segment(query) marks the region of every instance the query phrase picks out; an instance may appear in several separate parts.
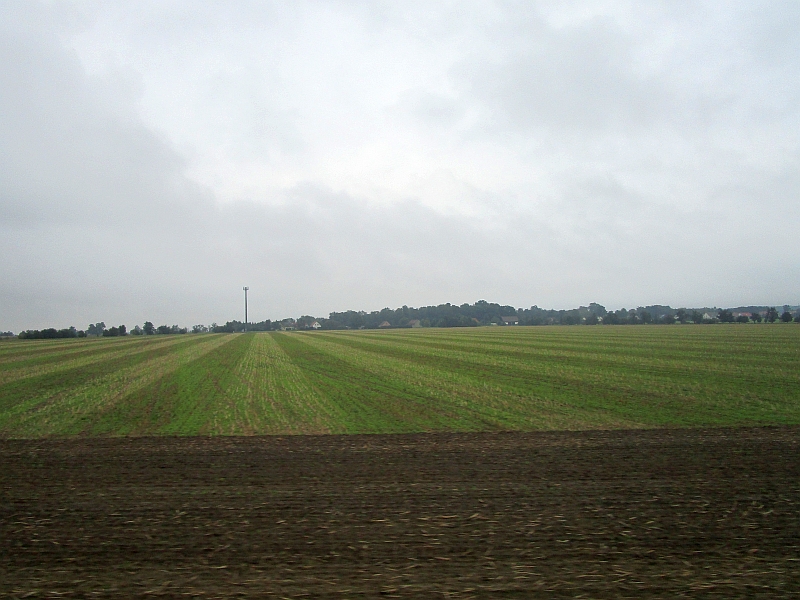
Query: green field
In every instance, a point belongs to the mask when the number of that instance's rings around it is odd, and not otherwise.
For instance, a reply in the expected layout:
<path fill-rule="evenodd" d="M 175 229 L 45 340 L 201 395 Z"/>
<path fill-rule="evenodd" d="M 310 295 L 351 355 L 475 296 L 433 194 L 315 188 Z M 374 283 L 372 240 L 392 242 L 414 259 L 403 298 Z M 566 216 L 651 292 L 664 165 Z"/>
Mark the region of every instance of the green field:
<path fill-rule="evenodd" d="M 528 327 L 331 332 L 188 335 L 42 341 L 11 341 L 0 344 L 0 438 L 89 435 L 209 435 L 573 429 L 800 424 L 800 326 L 791 325 Z"/>

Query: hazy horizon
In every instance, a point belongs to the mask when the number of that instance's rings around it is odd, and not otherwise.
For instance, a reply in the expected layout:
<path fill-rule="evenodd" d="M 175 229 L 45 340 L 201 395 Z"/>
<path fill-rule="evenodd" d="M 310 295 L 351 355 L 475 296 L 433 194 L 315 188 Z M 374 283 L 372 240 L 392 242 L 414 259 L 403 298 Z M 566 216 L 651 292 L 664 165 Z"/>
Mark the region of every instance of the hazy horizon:
<path fill-rule="evenodd" d="M 243 318 L 242 285 L 250 286 L 250 321 L 384 307 L 472 303 L 481 298 L 519 307 L 573 308 L 595 301 L 611 309 L 659 304 L 682 307 L 800 304 L 800 210 L 800 4 L 789 2 L 630 3 L 597 1 L 565 6 L 557 2 L 370 3 L 338 2 L 8 2 L 0 10 L 0 330 L 153 322 L 185 325 Z"/>
<path fill-rule="evenodd" d="M 289 318 L 297 319 L 306 316 L 322 319 L 327 319 L 332 312 L 343 313 L 349 311 L 361 312 L 365 314 L 378 313 L 386 309 L 394 311 L 406 307 L 415 310 L 437 305 L 425 305 L 413 306 L 406 305 L 400 306 L 383 307 L 379 309 L 349 308 L 342 308 L 323 314 L 296 313 L 260 318 L 253 318 L 249 309 L 247 323 L 256 324 L 268 321 L 275 323 Z M 698 306 L 673 306 L 664 304 L 611 306 L 596 302 L 611 313 L 622 309 L 633 310 L 650 307 L 659 306 L 668 307 L 674 310 L 683 309 L 690 310 L 734 310 L 752 307 L 767 308 L 772 307 L 781 312 L 787 307 L 796 312 L 800 305 L 790 304 L 719 306 L 714 305 Z M 229 322 L 245 323 L 244 314 L 236 316 L 189 323 L 181 322 L 158 322 L 147 319 L 156 327 L 163 325 L 184 327 L 191 330 L 192 326 L 201 325 L 208 327 L 215 325 L 223 325 Z M 78 330 L 84 330 L 89 326 L 102 322 L 107 328 L 125 325 L 129 333 L 136 326 L 143 326 L 145 321 L 133 323 L 123 320 L 119 322 L 108 322 L 103 319 L 97 319 L 84 325 L 73 323 L 55 326 L 51 324 L 46 328 L 65 329 L 73 327 Z M 513 306 L 517 310 L 528 310 L 535 306 L 546 311 L 568 311 L 586 308 L 595 303 L 584 303 L 576 306 L 560 308 L 533 305 L 523 306 Z M 11 331 L 16 334 L 22 331 L 37 329 L 30 327 L 26 327 Z M 492 304 L 497 304 L 503 306 L 511 306 L 500 302 L 486 301 Z M 465 304 L 474 305 L 477 301 Z M 7 330 L 0 328 L 0 333 Z M 242 305 L 242 314 L 244 309 Z"/>

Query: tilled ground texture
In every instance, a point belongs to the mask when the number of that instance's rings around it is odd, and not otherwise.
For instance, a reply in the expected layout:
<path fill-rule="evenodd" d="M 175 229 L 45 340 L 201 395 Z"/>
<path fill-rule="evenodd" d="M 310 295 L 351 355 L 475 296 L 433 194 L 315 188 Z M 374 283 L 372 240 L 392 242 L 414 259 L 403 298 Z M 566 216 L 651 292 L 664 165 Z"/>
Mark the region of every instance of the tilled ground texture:
<path fill-rule="evenodd" d="M 793 427 L 751 429 L 600 432 L 214 438 L 138 438 L 0 441 L 0 597 L 129 597 L 164 596 L 314 598 L 396 597 L 495 598 L 568 597 L 786 597 L 800 594 L 800 429 Z"/>

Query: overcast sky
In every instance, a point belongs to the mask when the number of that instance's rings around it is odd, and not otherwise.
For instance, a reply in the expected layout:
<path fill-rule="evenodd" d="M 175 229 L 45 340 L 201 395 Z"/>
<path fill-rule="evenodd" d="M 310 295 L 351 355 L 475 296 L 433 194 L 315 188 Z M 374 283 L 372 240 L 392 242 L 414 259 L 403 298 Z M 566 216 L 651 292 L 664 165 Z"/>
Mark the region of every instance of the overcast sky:
<path fill-rule="evenodd" d="M 486 300 L 519 306 L 566 308 L 595 301 L 614 309 L 656 303 L 684 306 L 800 303 L 800 2 L 582 2 L 386 2 L 44 2 L 0 0 L 0 330 L 152 322 L 187 325 L 243 318 L 242 285 L 250 286 L 250 320 L 363 309 Z"/>

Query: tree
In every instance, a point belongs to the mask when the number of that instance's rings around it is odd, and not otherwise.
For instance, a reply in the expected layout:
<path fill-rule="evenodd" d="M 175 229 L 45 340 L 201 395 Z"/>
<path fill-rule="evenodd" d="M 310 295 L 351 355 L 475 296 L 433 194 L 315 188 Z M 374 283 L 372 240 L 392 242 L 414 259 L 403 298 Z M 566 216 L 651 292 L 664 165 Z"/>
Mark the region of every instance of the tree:
<path fill-rule="evenodd" d="M 143 330 L 145 335 L 151 335 L 155 334 L 155 328 L 152 322 L 147 321 L 144 323 Z"/>
<path fill-rule="evenodd" d="M 308 315 L 302 315 L 296 322 L 296 327 L 299 329 L 307 329 L 311 328 L 312 323 L 316 321 L 315 317 Z"/>
<path fill-rule="evenodd" d="M 718 318 L 720 322 L 725 323 L 733 323 L 734 319 L 733 315 L 731 311 L 727 309 L 719 309 L 718 314 Z"/>
<path fill-rule="evenodd" d="M 588 309 L 594 314 L 598 317 L 603 317 L 607 312 L 605 307 L 593 302 L 589 304 Z"/>
<path fill-rule="evenodd" d="M 778 318 L 778 313 L 775 307 L 771 307 L 767 309 L 766 320 L 769 323 L 774 323 Z"/>
<path fill-rule="evenodd" d="M 88 335 L 97 336 L 102 336 L 106 326 L 104 322 L 100 322 L 95 324 L 91 324 L 88 326 L 86 331 Z"/>
<path fill-rule="evenodd" d="M 784 311 L 780 318 L 782 322 L 787 323 L 791 322 L 793 318 L 791 313 L 788 311 Z"/>
<path fill-rule="evenodd" d="M 751 320 L 756 323 L 761 323 L 762 319 L 761 315 L 758 311 L 754 311 L 751 315 Z"/>
<path fill-rule="evenodd" d="M 696 324 L 701 324 L 703 321 L 703 314 L 696 310 L 693 310 L 691 314 L 691 320 Z"/>
<path fill-rule="evenodd" d="M 680 323 L 685 323 L 689 320 L 689 316 L 685 308 L 681 308 L 677 310 L 676 314 L 677 318 Z"/>
<path fill-rule="evenodd" d="M 747 323 L 749 322 L 749 318 L 745 315 L 740 315 L 734 320 L 738 323 Z"/>
<path fill-rule="evenodd" d="M 54 328 L 49 328 L 42 330 L 29 330 L 21 332 L 18 336 L 19 339 L 48 339 L 71 338 L 79 337 L 79 332 L 73 327 L 57 330 Z M 13 336 L 10 331 L 6 333 L 0 333 L 0 336 L 5 336 L 9 335 Z"/>
<path fill-rule="evenodd" d="M 133 335 L 140 336 L 138 335 L 143 335 L 143 331 L 141 327 L 137 325 L 131 330 L 130 334 Z"/>

